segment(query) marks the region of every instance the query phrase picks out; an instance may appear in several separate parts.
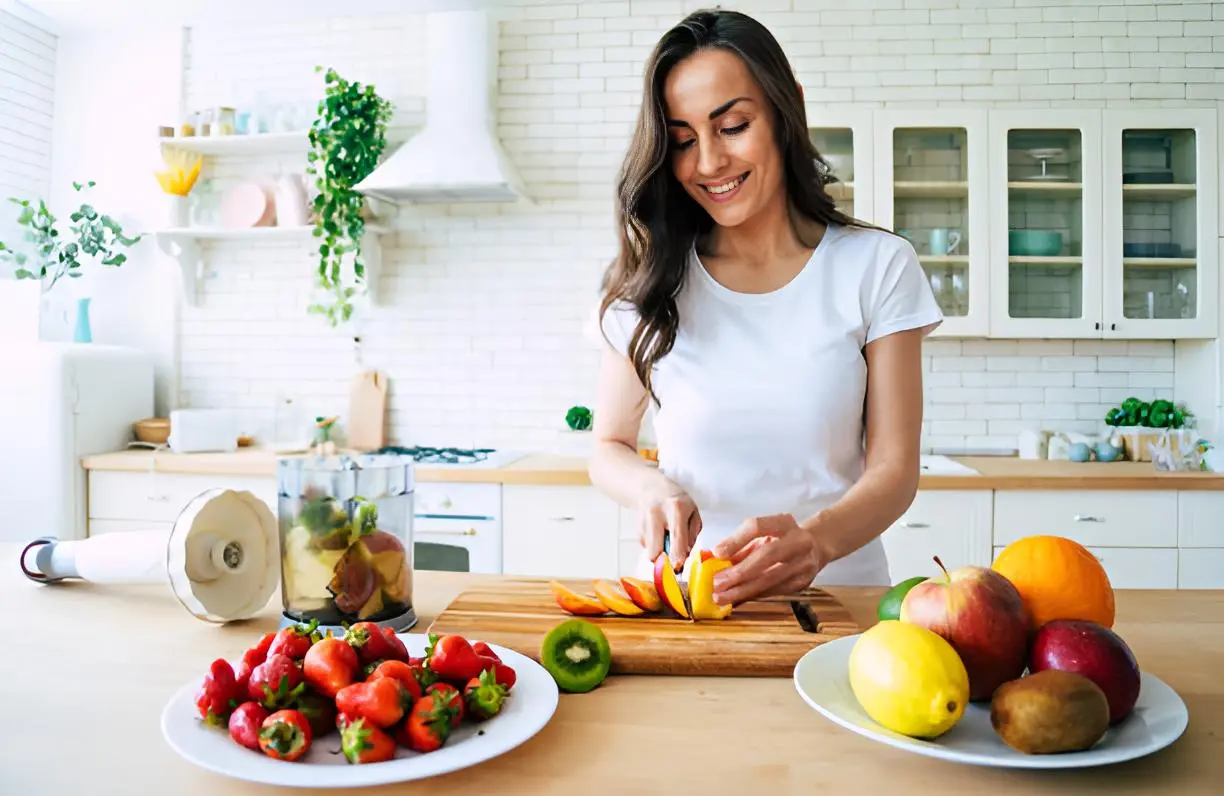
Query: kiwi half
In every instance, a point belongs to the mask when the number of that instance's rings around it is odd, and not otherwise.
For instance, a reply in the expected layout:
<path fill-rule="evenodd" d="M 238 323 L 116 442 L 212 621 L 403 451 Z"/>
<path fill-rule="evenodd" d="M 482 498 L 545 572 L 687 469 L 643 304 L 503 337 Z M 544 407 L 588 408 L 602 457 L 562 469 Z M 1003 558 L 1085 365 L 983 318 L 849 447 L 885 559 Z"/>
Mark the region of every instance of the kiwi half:
<path fill-rule="evenodd" d="M 600 628 L 590 622 L 576 618 L 563 621 L 551 629 L 542 640 L 540 654 L 541 664 L 552 676 L 561 690 L 572 693 L 588 692 L 601 684 L 609 672 L 611 663 L 611 650 L 608 640 Z"/>

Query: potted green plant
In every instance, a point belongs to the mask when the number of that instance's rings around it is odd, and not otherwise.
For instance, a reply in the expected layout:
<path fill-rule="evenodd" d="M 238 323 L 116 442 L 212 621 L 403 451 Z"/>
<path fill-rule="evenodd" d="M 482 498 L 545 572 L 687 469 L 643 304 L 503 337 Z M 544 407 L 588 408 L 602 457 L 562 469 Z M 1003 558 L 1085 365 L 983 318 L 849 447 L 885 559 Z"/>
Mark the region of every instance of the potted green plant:
<path fill-rule="evenodd" d="M 86 200 L 70 213 L 67 224 L 53 213 L 44 199 L 10 198 L 10 202 L 18 206 L 17 226 L 23 230 L 22 244 L 0 241 L 0 262 L 9 266 L 17 280 L 30 280 L 38 283 L 42 302 L 63 278 L 76 279 L 82 277 L 85 263 L 95 262 L 105 267 L 121 267 L 127 260 L 127 250 L 133 247 L 142 239 L 141 235 L 127 236 L 121 224 L 111 216 L 100 212 Z M 89 342 L 88 307 L 89 298 L 81 298 L 76 338 L 82 342 Z M 94 181 L 71 183 L 78 194 L 96 186 Z"/>
<path fill-rule="evenodd" d="M 1121 447 L 1130 461 L 1151 461 L 1149 445 L 1166 436 L 1170 444 L 1179 450 L 1195 442 L 1195 416 L 1184 404 L 1178 404 L 1166 399 L 1155 399 L 1149 402 L 1135 397 L 1128 397 L 1125 401 L 1107 411 L 1104 422 L 1112 428 L 1111 439 L 1117 447 Z"/>
<path fill-rule="evenodd" d="M 353 311 L 352 299 L 365 291 L 365 267 L 362 257 L 362 240 L 365 230 L 366 198 L 353 187 L 373 171 L 386 147 L 386 129 L 395 106 L 376 93 L 374 86 L 348 80 L 329 67 L 325 72 L 325 93 L 317 108 L 317 116 L 309 132 L 308 174 L 312 175 L 318 192 L 311 204 L 314 227 L 313 235 L 318 241 L 317 286 L 322 296 L 307 311 L 324 316 L 332 327 L 348 321 Z"/>

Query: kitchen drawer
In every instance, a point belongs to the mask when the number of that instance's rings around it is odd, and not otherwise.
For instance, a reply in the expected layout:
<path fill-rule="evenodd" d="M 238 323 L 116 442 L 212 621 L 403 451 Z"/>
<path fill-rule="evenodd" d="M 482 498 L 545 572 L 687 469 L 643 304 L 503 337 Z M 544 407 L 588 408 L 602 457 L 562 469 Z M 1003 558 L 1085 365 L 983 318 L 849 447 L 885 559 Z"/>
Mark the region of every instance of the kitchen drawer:
<path fill-rule="evenodd" d="M 1209 589 L 1224 590 L 1224 548 L 1193 548 L 1178 550 L 1178 589 Z"/>
<path fill-rule="evenodd" d="M 143 472 L 94 470 L 89 472 L 88 497 L 90 519 L 143 520 L 173 522 L 190 500 L 209 489 L 222 488 L 250 491 L 265 502 L 275 515 L 277 511 L 277 491 L 275 478 L 217 476 Z"/>
<path fill-rule="evenodd" d="M 1224 548 L 1224 492 L 1179 492 L 1178 497 L 1178 547 L 1183 548 Z"/>
<path fill-rule="evenodd" d="M 508 575 L 581 578 L 592 577 L 615 578 L 619 568 L 618 534 L 620 515 L 618 505 L 592 487 L 574 486 L 508 485 L 503 486 L 503 570 Z"/>
<path fill-rule="evenodd" d="M 994 545 L 1003 547 L 1020 538 L 1035 535 L 1055 535 L 1073 539 L 1088 547 L 1149 548 L 1176 548 L 1178 544 L 1178 493 L 1174 491 L 1141 491 L 1128 493 L 1114 490 L 1086 491 L 1048 491 L 1000 490 L 994 494 Z"/>
<path fill-rule="evenodd" d="M 622 538 L 618 542 L 619 555 L 618 564 L 618 577 L 635 577 L 653 581 L 653 575 L 649 570 L 649 565 L 646 561 L 643 548 L 637 539 L 627 540 Z"/>
<path fill-rule="evenodd" d="M 168 532 L 173 529 L 174 523 L 167 521 L 106 519 L 89 519 L 88 524 L 88 535 L 92 537 L 110 533 L 136 531 L 164 531 Z"/>
<path fill-rule="evenodd" d="M 425 482 L 416 481 L 414 488 L 414 513 L 417 517 L 436 515 L 446 517 L 463 516 L 475 518 L 497 518 L 502 512 L 502 489 L 496 484 L 480 483 Z"/>
<path fill-rule="evenodd" d="M 881 536 L 889 561 L 890 578 L 893 584 L 914 576 L 938 574 L 939 570 L 932 557 L 937 556 L 948 570 L 968 565 L 989 566 L 991 559 L 991 518 L 992 492 L 988 490 L 965 490 L 961 491 L 919 491 L 909 509 Z"/>
<path fill-rule="evenodd" d="M 1088 550 L 1100 561 L 1107 574 L 1114 589 L 1178 589 L 1178 563 L 1179 551 L 1173 548 L 1097 547 L 1088 546 Z M 996 557 L 1003 550 L 1003 546 L 996 546 L 993 551 Z"/>
<path fill-rule="evenodd" d="M 635 542 L 639 539 L 640 535 L 639 519 L 640 515 L 637 510 L 624 507 L 619 507 L 619 538 L 622 540 L 634 540 Z"/>

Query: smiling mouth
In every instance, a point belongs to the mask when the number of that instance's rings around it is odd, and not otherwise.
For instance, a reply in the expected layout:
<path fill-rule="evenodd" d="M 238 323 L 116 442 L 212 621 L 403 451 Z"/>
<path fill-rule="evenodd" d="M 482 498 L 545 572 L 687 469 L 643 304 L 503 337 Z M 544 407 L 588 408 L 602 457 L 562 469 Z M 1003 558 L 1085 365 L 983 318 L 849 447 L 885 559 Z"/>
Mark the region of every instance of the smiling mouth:
<path fill-rule="evenodd" d="M 704 184 L 701 186 L 712 198 L 725 198 L 738 189 L 750 175 L 750 171 L 745 173 L 733 179 L 713 186 Z"/>

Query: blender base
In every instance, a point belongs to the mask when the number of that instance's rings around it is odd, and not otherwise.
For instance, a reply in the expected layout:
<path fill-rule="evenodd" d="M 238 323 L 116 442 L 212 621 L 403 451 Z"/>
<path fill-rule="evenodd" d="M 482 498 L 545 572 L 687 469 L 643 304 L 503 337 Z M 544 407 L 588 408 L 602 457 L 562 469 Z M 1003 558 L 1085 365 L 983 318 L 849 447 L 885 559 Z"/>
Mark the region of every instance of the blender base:
<path fill-rule="evenodd" d="M 380 627 L 390 627 L 395 633 L 406 633 L 418 624 L 419 618 L 414 609 L 410 609 L 404 613 L 392 618 L 373 623 Z M 347 629 L 339 625 L 332 625 L 320 624 L 317 629 L 319 633 L 325 635 L 330 632 L 334 636 L 343 637 Z M 299 624 L 299 620 L 282 613 L 278 627 L 281 629 Z"/>

